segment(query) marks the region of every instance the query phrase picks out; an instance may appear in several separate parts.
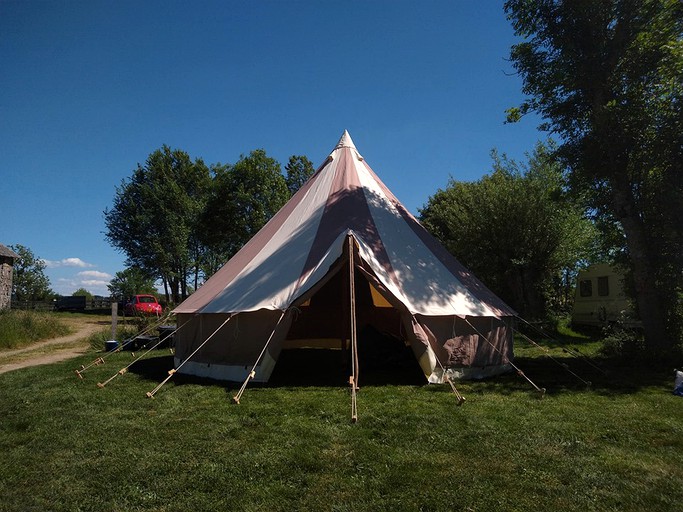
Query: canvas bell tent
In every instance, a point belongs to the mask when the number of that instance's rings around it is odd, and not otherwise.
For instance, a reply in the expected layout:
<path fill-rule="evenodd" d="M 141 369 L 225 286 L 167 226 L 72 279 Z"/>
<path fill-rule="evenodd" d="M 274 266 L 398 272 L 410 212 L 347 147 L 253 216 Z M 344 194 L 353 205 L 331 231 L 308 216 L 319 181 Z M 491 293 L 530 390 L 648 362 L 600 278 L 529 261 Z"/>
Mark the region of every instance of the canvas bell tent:
<path fill-rule="evenodd" d="M 346 350 L 353 366 L 363 368 L 362 354 L 357 348 L 358 338 L 370 329 L 410 347 L 428 382 L 443 382 L 445 373 L 450 377 L 481 377 L 507 371 L 512 358 L 512 321 L 516 313 L 499 299 L 453 257 L 409 213 L 369 167 L 346 132 L 324 163 L 297 193 L 232 259 L 174 311 L 177 317 L 175 364 L 179 372 L 217 379 L 239 381 L 250 377 L 263 383 L 268 380 L 282 350 L 305 347 Z"/>

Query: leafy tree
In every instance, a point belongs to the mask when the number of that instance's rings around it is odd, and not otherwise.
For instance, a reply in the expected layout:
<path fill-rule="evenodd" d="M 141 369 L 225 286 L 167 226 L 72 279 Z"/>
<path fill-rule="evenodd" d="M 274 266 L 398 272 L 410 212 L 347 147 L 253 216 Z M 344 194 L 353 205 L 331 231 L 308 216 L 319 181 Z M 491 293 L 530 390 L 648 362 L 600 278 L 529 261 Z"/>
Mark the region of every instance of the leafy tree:
<path fill-rule="evenodd" d="M 44 271 L 46 267 L 45 262 L 39 258 L 35 256 L 31 250 L 23 245 L 18 244 L 9 247 L 20 257 L 14 262 L 13 275 L 13 294 L 18 301 L 38 301 L 50 299 L 56 295 L 50 288 L 50 282 Z"/>
<path fill-rule="evenodd" d="M 546 121 L 542 128 L 558 135 L 562 142 L 560 154 L 568 166 L 573 190 L 583 194 L 591 211 L 631 268 L 634 294 L 643 325 L 648 353 L 656 357 L 668 353 L 681 336 L 680 291 L 683 287 L 683 3 L 678 0 L 507 0 L 505 8 L 517 35 L 525 39 L 511 49 L 512 62 L 523 80 L 523 91 L 529 97 L 521 106 L 509 110 L 508 120 L 515 121 L 530 110 L 539 113 Z"/>
<path fill-rule="evenodd" d="M 580 262 L 589 256 L 594 233 L 591 223 L 583 217 L 582 209 L 569 199 L 565 191 L 562 169 L 547 147 L 538 143 L 526 166 L 493 152 L 493 172 L 476 182 L 458 182 L 451 179 L 447 189 L 436 192 L 421 211 L 421 221 L 459 260 L 525 318 L 543 318 L 549 308 L 562 306 L 566 301 L 566 292 L 563 288 L 562 275 L 575 272 Z"/>
<path fill-rule="evenodd" d="M 89 299 L 92 299 L 93 297 L 92 293 L 91 293 L 87 290 L 84 288 L 80 288 L 71 294 L 73 295 L 71 296 L 83 296 Z"/>
<path fill-rule="evenodd" d="M 149 156 L 144 166 L 139 165 L 129 180 L 123 182 L 116 190 L 113 207 L 105 210 L 106 238 L 114 246 L 126 254 L 128 265 L 143 269 L 146 273 L 162 280 L 167 298 L 177 302 L 187 297 L 190 275 L 198 276 L 203 251 L 197 237 L 197 225 L 207 197 L 211 182 L 209 168 L 199 159 L 192 161 L 187 153 L 164 146 Z"/>
<path fill-rule="evenodd" d="M 264 149 L 253 150 L 248 156 L 242 156 L 238 162 L 231 166 L 223 166 L 215 169 L 215 178 L 203 215 L 201 239 L 214 255 L 213 266 L 207 266 L 206 273 L 211 274 L 217 270 L 219 266 L 232 256 L 261 229 L 289 198 L 289 192 L 279 163 L 266 155 Z"/>
<path fill-rule="evenodd" d="M 116 273 L 114 277 L 107 286 L 113 299 L 122 300 L 128 297 L 138 294 L 156 294 L 157 292 L 155 285 L 155 278 L 147 273 L 139 267 L 130 267 Z"/>
<path fill-rule="evenodd" d="M 306 156 L 300 155 L 292 155 L 285 167 L 286 175 L 285 180 L 291 196 L 294 195 L 309 178 L 314 174 L 315 170 L 311 161 Z"/>

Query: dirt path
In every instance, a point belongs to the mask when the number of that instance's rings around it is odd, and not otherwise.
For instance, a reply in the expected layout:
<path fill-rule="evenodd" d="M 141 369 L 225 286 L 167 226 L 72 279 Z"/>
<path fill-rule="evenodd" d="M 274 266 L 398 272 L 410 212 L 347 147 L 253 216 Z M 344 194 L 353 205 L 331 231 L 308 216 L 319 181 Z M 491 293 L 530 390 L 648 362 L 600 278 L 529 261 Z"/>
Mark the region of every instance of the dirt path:
<path fill-rule="evenodd" d="M 95 333 L 107 328 L 108 321 L 95 317 L 91 319 L 75 319 L 69 322 L 77 331 L 72 334 L 52 339 L 34 344 L 28 347 L 0 352 L 0 374 L 25 367 L 54 363 L 79 356 L 89 350 L 88 337 Z"/>

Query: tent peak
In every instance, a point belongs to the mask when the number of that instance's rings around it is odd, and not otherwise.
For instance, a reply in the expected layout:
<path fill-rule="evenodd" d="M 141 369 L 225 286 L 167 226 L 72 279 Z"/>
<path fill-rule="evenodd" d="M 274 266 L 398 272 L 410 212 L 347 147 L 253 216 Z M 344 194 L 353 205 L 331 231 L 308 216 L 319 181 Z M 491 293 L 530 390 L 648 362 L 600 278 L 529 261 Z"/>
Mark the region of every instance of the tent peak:
<path fill-rule="evenodd" d="M 335 147 L 330 157 L 334 158 L 333 153 L 343 148 L 349 148 L 353 150 L 359 160 L 363 160 L 363 158 L 358 151 L 348 131 L 344 129 L 344 132 L 339 141 Z"/>
<path fill-rule="evenodd" d="M 356 149 L 356 148 L 352 140 L 348 131 L 344 129 L 344 132 L 335 148 L 336 149 L 343 148 L 341 147 L 346 147 L 354 149 Z"/>

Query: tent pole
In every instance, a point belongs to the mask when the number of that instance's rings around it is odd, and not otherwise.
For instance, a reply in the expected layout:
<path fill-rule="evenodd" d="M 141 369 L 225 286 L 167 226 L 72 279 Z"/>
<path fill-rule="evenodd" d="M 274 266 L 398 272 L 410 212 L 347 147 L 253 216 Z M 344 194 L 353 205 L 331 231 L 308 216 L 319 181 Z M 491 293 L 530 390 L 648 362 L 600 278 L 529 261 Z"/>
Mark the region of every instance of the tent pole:
<path fill-rule="evenodd" d="M 354 248 L 353 236 L 348 236 L 349 270 L 349 284 L 350 324 L 352 371 L 349 381 L 351 388 L 352 397 L 351 416 L 351 420 L 354 424 L 358 420 L 357 413 L 357 409 L 356 392 L 358 388 L 358 378 L 359 374 L 356 323 L 355 292 L 354 257 L 353 258 Z"/>

